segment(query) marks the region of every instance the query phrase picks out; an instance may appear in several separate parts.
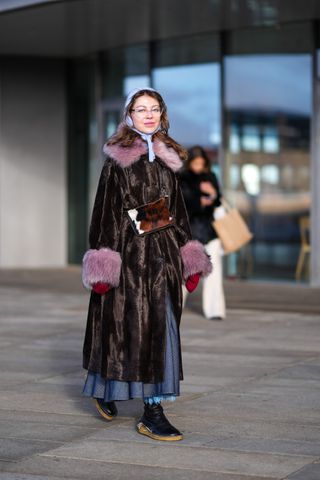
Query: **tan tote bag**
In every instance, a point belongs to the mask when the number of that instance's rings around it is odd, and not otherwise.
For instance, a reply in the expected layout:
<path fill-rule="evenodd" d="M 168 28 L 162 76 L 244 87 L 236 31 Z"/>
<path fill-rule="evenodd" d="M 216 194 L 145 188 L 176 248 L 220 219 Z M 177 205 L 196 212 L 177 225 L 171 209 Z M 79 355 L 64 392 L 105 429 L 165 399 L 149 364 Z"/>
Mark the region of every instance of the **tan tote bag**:
<path fill-rule="evenodd" d="M 252 239 L 253 235 L 248 228 L 244 220 L 239 212 L 236 208 L 232 207 L 223 199 L 222 204 L 226 211 L 224 216 L 212 222 L 212 224 L 222 244 L 225 254 L 229 254 L 238 250 Z"/>

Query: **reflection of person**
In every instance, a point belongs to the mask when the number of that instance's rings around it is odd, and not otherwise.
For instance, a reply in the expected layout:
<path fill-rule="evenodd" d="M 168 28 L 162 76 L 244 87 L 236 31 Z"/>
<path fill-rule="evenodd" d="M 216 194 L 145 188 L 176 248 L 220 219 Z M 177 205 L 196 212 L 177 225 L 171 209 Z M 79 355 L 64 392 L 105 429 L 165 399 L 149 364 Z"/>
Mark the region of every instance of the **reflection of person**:
<path fill-rule="evenodd" d="M 225 302 L 223 288 L 222 261 L 222 250 L 220 241 L 212 225 L 213 217 L 218 208 L 222 209 L 220 201 L 221 195 L 218 181 L 216 175 L 210 171 L 210 161 L 204 150 L 200 146 L 196 146 L 190 149 L 185 171 L 181 172 L 181 184 L 190 222 L 193 237 L 205 245 L 206 251 L 210 255 L 214 267 L 212 273 L 203 280 L 202 305 L 204 314 L 207 318 L 219 320 L 225 317 Z"/>
<path fill-rule="evenodd" d="M 89 237 L 90 247 L 83 259 L 83 280 L 85 285 L 92 290 L 89 307 L 84 347 L 84 367 L 88 372 L 83 394 L 94 398 L 97 410 L 105 419 L 110 420 L 117 415 L 115 401 L 139 398 L 144 399 L 144 413 L 137 426 L 138 432 L 154 439 L 173 441 L 182 439 L 182 434 L 170 424 L 163 412 L 161 404 L 162 400 L 174 400 L 179 394 L 179 382 L 182 378 L 182 372 L 179 328 L 182 306 L 182 284 L 183 278 L 190 291 L 196 287 L 200 275 L 209 274 L 212 268 L 210 260 L 201 243 L 191 240 L 191 234 L 185 207 L 176 172 L 182 165 L 181 158 L 186 158 L 186 153 L 168 134 L 168 122 L 166 106 L 160 94 L 151 88 L 133 90 L 126 100 L 123 121 L 104 147 L 107 157 L 100 178 L 93 211 Z"/>

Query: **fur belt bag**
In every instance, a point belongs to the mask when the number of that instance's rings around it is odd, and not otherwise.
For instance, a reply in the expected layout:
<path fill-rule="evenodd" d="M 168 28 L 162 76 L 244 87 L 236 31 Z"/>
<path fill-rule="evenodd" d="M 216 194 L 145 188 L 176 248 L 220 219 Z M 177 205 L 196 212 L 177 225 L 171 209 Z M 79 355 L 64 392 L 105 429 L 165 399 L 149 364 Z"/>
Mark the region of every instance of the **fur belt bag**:
<path fill-rule="evenodd" d="M 167 203 L 167 197 L 161 197 L 156 201 L 127 210 L 128 215 L 133 229 L 136 235 L 143 236 L 168 227 L 174 225 L 174 218 L 170 212 Z"/>

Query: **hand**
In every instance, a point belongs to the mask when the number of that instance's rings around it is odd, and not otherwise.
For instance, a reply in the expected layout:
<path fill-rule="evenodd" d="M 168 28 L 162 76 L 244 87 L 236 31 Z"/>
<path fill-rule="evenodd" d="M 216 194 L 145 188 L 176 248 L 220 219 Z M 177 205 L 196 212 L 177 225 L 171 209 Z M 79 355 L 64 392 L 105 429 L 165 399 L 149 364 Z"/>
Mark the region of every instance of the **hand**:
<path fill-rule="evenodd" d="M 98 282 L 92 285 L 92 290 L 96 293 L 102 295 L 106 293 L 110 290 L 111 287 L 108 284 L 100 282 Z"/>
<path fill-rule="evenodd" d="M 210 181 L 204 181 L 200 183 L 200 188 L 201 192 L 202 192 L 213 197 L 215 197 L 217 196 L 217 192 L 215 188 L 213 186 Z"/>
<path fill-rule="evenodd" d="M 200 279 L 200 273 L 195 273 L 197 274 L 190 275 L 187 280 L 186 283 L 186 287 L 189 293 L 193 292 L 197 287 Z"/>
<path fill-rule="evenodd" d="M 200 203 L 202 207 L 212 206 L 211 205 L 213 204 L 214 200 L 213 198 L 206 196 L 201 196 L 200 199 Z"/>

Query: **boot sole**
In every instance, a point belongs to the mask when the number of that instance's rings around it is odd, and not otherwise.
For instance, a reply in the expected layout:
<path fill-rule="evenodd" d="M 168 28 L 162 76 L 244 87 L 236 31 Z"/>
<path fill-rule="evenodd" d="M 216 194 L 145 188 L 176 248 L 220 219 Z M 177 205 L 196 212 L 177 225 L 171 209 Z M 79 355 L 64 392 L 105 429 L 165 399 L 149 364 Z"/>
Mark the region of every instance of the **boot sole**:
<path fill-rule="evenodd" d="M 139 433 L 155 440 L 166 441 L 179 441 L 183 439 L 183 435 L 171 436 L 167 436 L 167 437 L 155 434 L 147 427 L 144 424 L 140 423 L 137 425 L 137 429 L 138 433 Z"/>
<path fill-rule="evenodd" d="M 108 421 L 112 421 L 115 417 L 116 416 L 109 415 L 102 409 L 97 400 L 98 399 L 94 399 L 94 401 L 95 407 L 98 412 L 102 417 Z"/>

